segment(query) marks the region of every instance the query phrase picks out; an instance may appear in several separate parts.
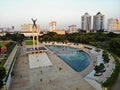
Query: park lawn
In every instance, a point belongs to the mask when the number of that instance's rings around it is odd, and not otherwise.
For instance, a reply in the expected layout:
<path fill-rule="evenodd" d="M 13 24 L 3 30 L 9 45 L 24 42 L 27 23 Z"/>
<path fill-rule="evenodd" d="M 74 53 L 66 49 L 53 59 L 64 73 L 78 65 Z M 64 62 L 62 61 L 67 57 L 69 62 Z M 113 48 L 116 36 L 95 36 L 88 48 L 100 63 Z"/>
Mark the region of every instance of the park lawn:
<path fill-rule="evenodd" d="M 3 46 L 4 46 L 9 42 L 2 42 L 4 41 L 1 42 L 0 40 L 0 45 Z"/>
<path fill-rule="evenodd" d="M 26 43 L 26 45 L 33 45 L 33 41 L 31 40 L 27 40 Z M 36 44 L 36 41 L 35 42 Z"/>
<path fill-rule="evenodd" d="M 27 40 L 26 43 L 26 45 L 33 45 L 33 41 L 31 40 Z"/>

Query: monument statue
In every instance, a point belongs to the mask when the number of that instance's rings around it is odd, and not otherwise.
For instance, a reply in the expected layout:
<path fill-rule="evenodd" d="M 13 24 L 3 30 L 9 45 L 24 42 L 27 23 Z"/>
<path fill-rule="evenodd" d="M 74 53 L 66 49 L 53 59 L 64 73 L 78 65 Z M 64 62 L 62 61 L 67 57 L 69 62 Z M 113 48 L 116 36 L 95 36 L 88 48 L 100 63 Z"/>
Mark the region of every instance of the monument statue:
<path fill-rule="evenodd" d="M 39 37 L 38 39 L 39 33 L 39 27 L 37 27 L 36 23 L 37 19 L 33 19 L 32 17 L 33 24 L 32 29 L 33 42 L 33 47 L 35 48 L 36 43 L 38 47 L 39 43 L 39 39 L 38 41 Z M 36 36 L 36 41 L 35 39 Z"/>
<path fill-rule="evenodd" d="M 32 17 L 33 25 L 32 29 L 33 28 L 35 27 L 37 30 L 37 26 L 36 23 L 37 19 L 34 20 Z"/>

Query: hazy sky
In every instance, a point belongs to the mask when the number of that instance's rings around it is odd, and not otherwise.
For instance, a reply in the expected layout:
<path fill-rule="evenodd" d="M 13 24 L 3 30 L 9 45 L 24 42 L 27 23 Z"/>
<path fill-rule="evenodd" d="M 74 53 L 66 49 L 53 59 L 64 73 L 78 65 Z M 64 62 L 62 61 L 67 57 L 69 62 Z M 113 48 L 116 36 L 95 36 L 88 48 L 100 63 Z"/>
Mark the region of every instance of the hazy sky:
<path fill-rule="evenodd" d="M 113 17 L 115 17 L 120 18 L 120 0 L 0 0 L 0 27 L 11 27 L 12 25 L 15 26 L 16 29 L 20 29 L 21 24 L 27 23 L 26 24 L 32 23 L 31 18 L 37 18 L 37 24 L 40 24 L 41 28 L 44 29 L 49 28 L 49 22 L 54 21 L 58 22 L 57 23 L 57 27 L 60 28 L 68 28 L 68 26 L 72 24 L 76 24 L 78 26 L 76 27 L 81 27 L 81 16 L 86 12 L 93 16 L 94 15 L 98 12 L 100 11 L 101 13 L 105 15 L 106 19 Z"/>

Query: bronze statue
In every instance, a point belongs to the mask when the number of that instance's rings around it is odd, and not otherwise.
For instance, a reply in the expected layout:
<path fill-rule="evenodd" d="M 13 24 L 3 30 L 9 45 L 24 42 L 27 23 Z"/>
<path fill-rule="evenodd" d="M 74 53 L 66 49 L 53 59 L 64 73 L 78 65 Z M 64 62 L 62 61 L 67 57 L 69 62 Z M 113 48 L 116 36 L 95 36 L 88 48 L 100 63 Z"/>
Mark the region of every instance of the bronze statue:
<path fill-rule="evenodd" d="M 32 29 L 33 28 L 35 27 L 37 30 L 37 26 L 36 23 L 37 19 L 34 20 L 32 17 L 33 25 Z"/>

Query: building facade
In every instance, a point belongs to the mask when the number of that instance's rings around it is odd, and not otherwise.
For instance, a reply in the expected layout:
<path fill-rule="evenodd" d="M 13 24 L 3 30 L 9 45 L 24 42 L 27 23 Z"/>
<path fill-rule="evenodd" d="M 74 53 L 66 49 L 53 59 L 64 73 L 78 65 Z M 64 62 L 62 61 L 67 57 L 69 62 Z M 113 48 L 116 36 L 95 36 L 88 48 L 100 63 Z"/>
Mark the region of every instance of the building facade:
<path fill-rule="evenodd" d="M 104 23 L 105 25 L 105 16 L 99 12 L 97 14 L 93 16 L 93 30 L 96 31 L 104 31 L 105 27 Z"/>
<path fill-rule="evenodd" d="M 53 32 L 54 32 L 61 35 L 65 35 L 66 31 L 65 33 L 65 30 L 53 30 Z"/>
<path fill-rule="evenodd" d="M 76 25 L 70 25 L 69 28 L 69 33 L 77 33 L 78 31 L 76 27 Z"/>
<path fill-rule="evenodd" d="M 32 26 L 34 25 L 30 24 L 24 24 L 22 25 L 21 26 L 21 31 L 32 31 Z"/>
<path fill-rule="evenodd" d="M 21 29 L 20 33 L 25 35 L 26 36 L 33 36 L 33 24 L 23 24 L 25 25 L 21 25 Z M 40 33 L 40 27 L 41 26 L 37 25 L 37 29 L 38 30 L 34 31 L 34 34 L 35 36 L 38 35 L 39 31 Z"/>
<path fill-rule="evenodd" d="M 108 30 L 111 31 L 116 30 L 120 30 L 120 19 L 116 18 L 112 18 L 108 19 Z"/>
<path fill-rule="evenodd" d="M 91 16 L 87 13 L 86 13 L 82 16 L 81 17 L 81 29 L 87 32 L 90 32 L 91 30 Z"/>
<path fill-rule="evenodd" d="M 53 21 L 49 23 L 50 29 L 50 31 L 56 30 L 56 23 L 57 22 Z"/>

